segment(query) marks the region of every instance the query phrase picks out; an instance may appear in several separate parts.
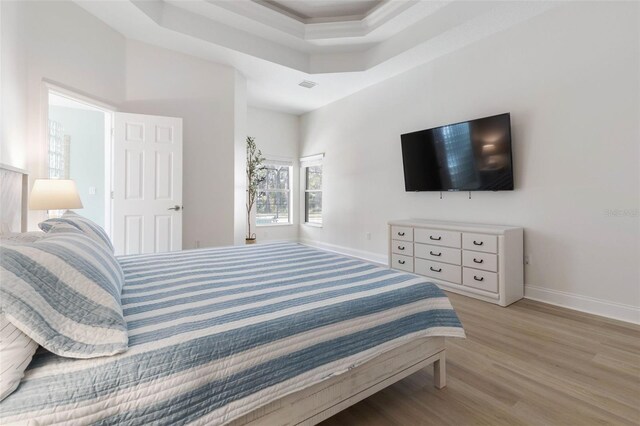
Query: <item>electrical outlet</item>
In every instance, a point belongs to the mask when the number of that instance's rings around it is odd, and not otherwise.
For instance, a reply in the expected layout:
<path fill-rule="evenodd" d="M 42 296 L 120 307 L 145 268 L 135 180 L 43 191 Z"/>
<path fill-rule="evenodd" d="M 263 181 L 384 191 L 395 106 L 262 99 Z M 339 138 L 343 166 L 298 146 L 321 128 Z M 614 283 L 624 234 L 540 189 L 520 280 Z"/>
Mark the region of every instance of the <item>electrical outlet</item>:
<path fill-rule="evenodd" d="M 528 254 L 524 256 L 524 264 L 527 265 L 531 265 L 532 263 L 532 256 L 529 254 Z"/>
<path fill-rule="evenodd" d="M 371 240 L 371 233 L 369 232 L 366 233 L 366 238 L 367 240 Z"/>
<path fill-rule="evenodd" d="M 263 234 L 264 238 L 267 238 L 269 234 L 268 235 L 268 231 L 265 230 Z"/>

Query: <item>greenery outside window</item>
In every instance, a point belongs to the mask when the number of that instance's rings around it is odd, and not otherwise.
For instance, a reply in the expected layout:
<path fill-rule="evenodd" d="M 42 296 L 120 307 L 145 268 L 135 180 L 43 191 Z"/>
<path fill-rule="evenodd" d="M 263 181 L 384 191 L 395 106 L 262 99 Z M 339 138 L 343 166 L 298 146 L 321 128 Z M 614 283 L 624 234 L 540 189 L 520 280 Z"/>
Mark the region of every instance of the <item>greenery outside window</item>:
<path fill-rule="evenodd" d="M 318 226 L 322 226 L 322 165 L 311 165 L 304 168 L 305 178 L 305 223 Z"/>
<path fill-rule="evenodd" d="M 262 226 L 292 224 L 291 207 L 291 191 L 292 165 L 274 164 L 265 159 L 264 167 L 265 178 L 259 186 L 259 191 L 256 203 L 256 226 Z"/>

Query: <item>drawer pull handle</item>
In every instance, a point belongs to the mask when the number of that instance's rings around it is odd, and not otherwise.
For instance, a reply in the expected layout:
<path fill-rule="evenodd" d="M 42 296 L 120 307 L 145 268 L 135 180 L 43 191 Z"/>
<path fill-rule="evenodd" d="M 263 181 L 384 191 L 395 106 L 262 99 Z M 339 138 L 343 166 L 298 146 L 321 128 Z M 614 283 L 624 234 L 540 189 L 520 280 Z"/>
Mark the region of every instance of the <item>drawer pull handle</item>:
<path fill-rule="evenodd" d="M 430 236 L 430 239 L 435 241 L 439 241 L 443 238 L 441 236 L 437 237 Z"/>
<path fill-rule="evenodd" d="M 405 261 L 403 260 L 398 260 L 399 264 L 404 265 L 405 263 Z"/>
<path fill-rule="evenodd" d="M 474 245 L 481 246 L 483 245 L 483 241 L 478 242 L 474 240 L 473 243 Z"/>
<path fill-rule="evenodd" d="M 405 250 L 405 247 L 403 246 L 398 246 L 398 249 L 401 250 Z"/>
<path fill-rule="evenodd" d="M 397 232 L 398 236 L 405 236 L 405 232 L 398 232 L 398 234 Z"/>
<path fill-rule="evenodd" d="M 430 251 L 430 255 L 435 256 L 440 256 L 442 255 L 441 251 L 440 253 L 435 253 L 432 251 Z"/>
<path fill-rule="evenodd" d="M 436 269 L 432 267 L 430 267 L 430 270 L 434 272 L 441 272 L 442 270 L 442 268 Z"/>
<path fill-rule="evenodd" d="M 476 263 L 480 264 L 484 262 L 484 259 L 481 259 L 479 260 L 475 258 L 473 258 L 473 262 Z"/>
<path fill-rule="evenodd" d="M 477 281 L 483 281 L 484 279 L 484 277 L 482 277 L 478 278 L 478 277 L 474 275 L 474 279 Z"/>

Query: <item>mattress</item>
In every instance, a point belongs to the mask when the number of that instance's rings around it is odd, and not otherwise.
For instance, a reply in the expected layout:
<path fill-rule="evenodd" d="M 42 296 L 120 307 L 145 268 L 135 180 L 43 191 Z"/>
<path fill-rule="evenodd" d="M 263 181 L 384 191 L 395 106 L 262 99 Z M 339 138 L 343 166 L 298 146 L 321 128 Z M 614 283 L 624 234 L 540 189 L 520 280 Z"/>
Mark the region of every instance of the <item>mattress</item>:
<path fill-rule="evenodd" d="M 412 339 L 432 336 L 465 337 L 462 327 L 444 292 L 423 278 L 295 243 L 281 243 L 251 246 L 194 250 L 169 253 L 119 257 L 125 276 L 122 303 L 129 334 L 129 349 L 120 355 L 85 360 L 62 358 L 41 349 L 36 355 L 18 389 L 0 404 L 0 424 L 20 423 L 43 424 L 224 424 L 270 402 L 344 372 Z"/>

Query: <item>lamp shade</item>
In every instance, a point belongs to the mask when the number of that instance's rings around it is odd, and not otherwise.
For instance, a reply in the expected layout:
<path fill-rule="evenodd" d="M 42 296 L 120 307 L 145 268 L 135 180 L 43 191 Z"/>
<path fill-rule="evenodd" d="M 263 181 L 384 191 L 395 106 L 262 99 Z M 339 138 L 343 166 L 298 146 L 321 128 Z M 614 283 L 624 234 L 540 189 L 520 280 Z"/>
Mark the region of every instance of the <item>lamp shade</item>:
<path fill-rule="evenodd" d="M 52 210 L 75 209 L 82 208 L 83 206 L 79 196 L 75 182 L 73 180 L 59 179 L 36 179 L 32 189 L 29 204 L 30 210 Z"/>

